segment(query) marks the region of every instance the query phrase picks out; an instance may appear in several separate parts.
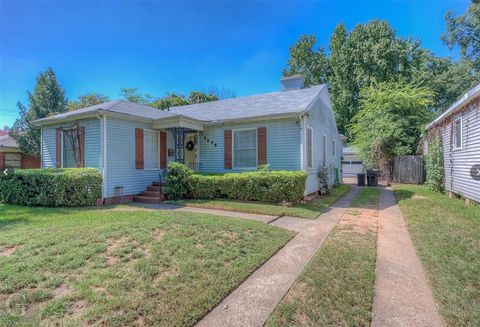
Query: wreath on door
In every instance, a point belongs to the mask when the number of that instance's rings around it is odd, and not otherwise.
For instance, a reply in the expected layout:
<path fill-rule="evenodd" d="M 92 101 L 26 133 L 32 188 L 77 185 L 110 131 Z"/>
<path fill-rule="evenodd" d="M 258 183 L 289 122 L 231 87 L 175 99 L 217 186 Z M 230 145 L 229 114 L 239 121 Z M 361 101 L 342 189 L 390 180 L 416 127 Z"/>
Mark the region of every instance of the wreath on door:
<path fill-rule="evenodd" d="M 192 141 L 188 141 L 186 144 L 186 148 L 188 151 L 192 151 L 194 148 L 194 143 Z"/>

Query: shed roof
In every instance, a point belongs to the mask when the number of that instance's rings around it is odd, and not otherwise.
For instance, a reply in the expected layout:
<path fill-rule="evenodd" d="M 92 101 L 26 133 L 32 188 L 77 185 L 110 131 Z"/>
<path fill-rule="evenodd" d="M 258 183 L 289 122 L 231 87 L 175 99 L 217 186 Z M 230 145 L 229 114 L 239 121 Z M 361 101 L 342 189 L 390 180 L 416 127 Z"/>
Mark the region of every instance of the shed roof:
<path fill-rule="evenodd" d="M 10 136 L 8 135 L 4 135 L 0 136 L 0 147 L 5 147 L 18 148 L 17 142 Z"/>

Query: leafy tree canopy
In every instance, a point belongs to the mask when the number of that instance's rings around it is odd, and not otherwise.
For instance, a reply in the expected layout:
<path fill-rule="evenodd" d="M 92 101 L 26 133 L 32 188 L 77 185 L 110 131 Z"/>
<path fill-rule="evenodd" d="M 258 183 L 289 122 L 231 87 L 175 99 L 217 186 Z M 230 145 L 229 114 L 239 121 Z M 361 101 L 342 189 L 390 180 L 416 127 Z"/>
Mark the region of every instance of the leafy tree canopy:
<path fill-rule="evenodd" d="M 97 93 L 90 93 L 88 94 L 80 95 L 77 100 L 68 102 L 68 110 L 75 110 L 95 105 L 110 101 L 110 97 Z"/>
<path fill-rule="evenodd" d="M 121 88 L 120 92 L 120 96 L 125 99 L 131 102 L 147 105 L 151 103 L 154 99 L 155 98 L 151 95 L 147 94 L 141 94 L 137 93 L 137 88 Z"/>
<path fill-rule="evenodd" d="M 152 106 L 159 109 L 167 109 L 171 107 L 180 106 L 189 104 L 188 100 L 182 95 L 179 95 L 175 93 L 169 93 L 164 97 L 156 100 L 149 104 Z"/>
<path fill-rule="evenodd" d="M 453 12 L 448 12 L 446 16 L 446 23 L 447 31 L 442 36 L 443 41 L 452 49 L 456 44 L 460 47 L 462 55 L 473 62 L 475 69 L 480 72 L 480 6 L 479 1 L 472 1 L 472 3 L 465 14 L 455 17 Z"/>
<path fill-rule="evenodd" d="M 429 109 L 435 95 L 428 87 L 421 87 L 411 83 L 391 81 L 379 83 L 363 89 L 360 94 L 360 101 L 361 110 L 354 116 L 350 127 L 354 140 L 353 144 L 358 150 L 363 160 L 370 164 L 377 165 L 380 157 L 391 157 L 395 155 L 405 155 L 415 152 L 419 136 L 425 125 L 432 118 Z M 377 152 L 381 150 L 381 155 Z"/>
<path fill-rule="evenodd" d="M 35 155 L 39 155 L 40 151 L 40 127 L 32 124 L 33 120 L 44 118 L 48 116 L 66 111 L 67 100 L 65 97 L 64 91 L 57 81 L 56 76 L 53 69 L 49 68 L 44 72 L 39 73 L 36 79 L 36 84 L 33 93 L 28 92 L 29 104 L 28 108 L 19 102 L 17 104 L 20 113 L 18 118 L 10 130 L 10 133 L 17 142 L 21 150 L 28 154 Z"/>
<path fill-rule="evenodd" d="M 217 95 L 203 93 L 198 91 L 193 91 L 191 92 L 190 93 L 188 99 L 189 104 L 201 103 L 215 101 L 220 99 L 216 96 Z"/>

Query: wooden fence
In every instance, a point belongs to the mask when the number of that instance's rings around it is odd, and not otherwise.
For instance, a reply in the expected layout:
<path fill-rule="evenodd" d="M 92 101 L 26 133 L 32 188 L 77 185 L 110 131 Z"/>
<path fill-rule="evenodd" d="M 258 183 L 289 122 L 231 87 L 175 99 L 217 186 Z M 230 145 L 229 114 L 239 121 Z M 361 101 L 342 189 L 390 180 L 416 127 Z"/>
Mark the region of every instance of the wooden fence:
<path fill-rule="evenodd" d="M 422 184 L 424 181 L 424 161 L 422 155 L 407 155 L 405 156 L 398 156 L 394 158 L 393 163 L 393 181 L 398 183 L 417 184 Z"/>

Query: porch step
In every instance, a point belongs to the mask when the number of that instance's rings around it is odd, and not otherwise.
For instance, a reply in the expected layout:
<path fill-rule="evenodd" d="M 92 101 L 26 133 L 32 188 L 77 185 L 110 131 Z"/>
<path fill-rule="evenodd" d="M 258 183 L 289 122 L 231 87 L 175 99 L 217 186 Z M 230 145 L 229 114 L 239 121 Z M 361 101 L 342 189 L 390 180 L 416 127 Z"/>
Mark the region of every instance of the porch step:
<path fill-rule="evenodd" d="M 141 196 L 154 197 L 161 197 L 162 195 L 160 191 L 159 190 L 155 191 L 148 190 L 143 192 L 139 195 Z"/>
<path fill-rule="evenodd" d="M 164 196 L 160 197 L 156 197 L 146 196 L 138 195 L 140 196 L 134 196 L 134 202 L 147 203 L 154 204 L 158 204 L 164 201 L 165 201 Z"/>
<path fill-rule="evenodd" d="M 152 191 L 159 192 L 163 189 L 162 188 L 161 186 L 155 186 L 151 185 L 153 186 L 148 186 L 147 189 L 148 191 Z"/>
<path fill-rule="evenodd" d="M 152 184 L 154 186 L 164 186 L 165 184 L 163 181 L 162 183 L 159 181 L 153 181 Z"/>

